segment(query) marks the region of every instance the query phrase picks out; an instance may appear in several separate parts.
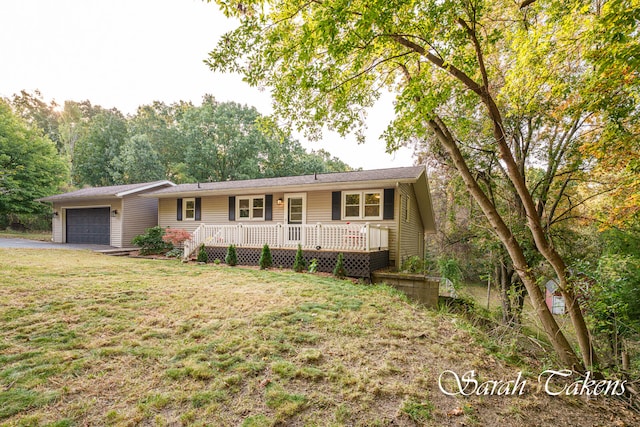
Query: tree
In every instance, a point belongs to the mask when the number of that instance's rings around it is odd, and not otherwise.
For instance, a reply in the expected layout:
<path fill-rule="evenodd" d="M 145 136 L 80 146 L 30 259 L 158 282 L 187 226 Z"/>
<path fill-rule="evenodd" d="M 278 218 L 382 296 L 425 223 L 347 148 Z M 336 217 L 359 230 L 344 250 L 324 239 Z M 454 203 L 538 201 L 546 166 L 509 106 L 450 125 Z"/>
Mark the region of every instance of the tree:
<path fill-rule="evenodd" d="M 11 103 L 16 114 L 22 118 L 31 128 L 37 128 L 41 130 L 43 134 L 56 144 L 59 152 L 63 151 L 59 140 L 58 121 L 56 110 L 58 106 L 53 100 L 49 105 L 42 98 L 42 94 L 36 89 L 33 94 L 23 90 L 18 94 L 14 94 Z"/>
<path fill-rule="evenodd" d="M 217 1 L 226 14 L 240 19 L 240 27 L 224 35 L 208 61 L 213 69 L 242 73 L 250 84 L 272 87 L 275 116 L 306 130 L 307 136 L 317 137 L 325 125 L 343 134 L 355 129 L 356 136 L 363 138 L 365 108 L 373 105 L 383 88 L 396 92 L 395 118 L 385 133 L 389 150 L 413 140 L 432 139 L 449 159 L 505 249 L 558 356 L 565 365 L 579 370 L 592 367 L 595 357 L 587 328 L 565 261 L 556 248 L 552 231 L 557 206 L 568 201 L 562 197 L 550 200 L 547 191 L 573 184 L 571 172 L 564 182 L 546 178 L 539 187 L 527 170 L 535 162 L 556 178 L 561 167 L 573 163 L 577 172 L 589 164 L 579 156 L 580 141 L 607 119 L 586 101 L 583 90 L 594 82 L 621 83 L 620 76 L 594 75 L 589 54 L 601 46 L 592 43 L 601 14 L 598 4 L 577 0 L 560 2 L 530 1 L 521 5 L 490 0 L 400 2 L 331 0 L 322 2 L 275 1 L 268 4 L 259 0 L 244 3 Z M 525 248 L 532 247 L 538 257 L 555 273 L 568 306 L 581 351 L 582 364 L 546 306 Z M 498 210 L 467 152 L 477 150 L 486 151 L 509 188 L 508 197 L 526 228 L 516 231 Z M 559 115 L 542 116 L 537 123 L 538 114 L 549 106 Z M 469 128 L 480 129 L 479 139 L 469 139 Z M 638 39 L 637 31 L 625 28 L 625 37 Z M 552 143 L 534 143 L 545 138 Z"/>
<path fill-rule="evenodd" d="M 197 256 L 197 262 L 206 263 L 208 262 L 208 256 L 205 245 L 201 244 L 198 251 Z"/>
<path fill-rule="evenodd" d="M 294 271 L 299 273 L 303 271 L 306 267 L 307 263 L 304 257 L 303 251 L 301 246 L 299 243 L 297 249 L 295 256 L 293 265 L 293 269 Z"/>
<path fill-rule="evenodd" d="M 102 110 L 92 117 L 86 126 L 86 134 L 76 142 L 73 154 L 73 174 L 74 182 L 79 185 L 104 186 L 124 183 L 123 168 L 121 155 L 123 146 L 128 136 L 126 121 L 123 115 L 116 109 Z"/>
<path fill-rule="evenodd" d="M 135 183 L 155 181 L 165 179 L 164 167 L 161 161 L 159 153 L 155 150 L 146 134 L 137 134 L 132 137 L 127 139 L 123 145 L 119 160 L 122 168 L 122 183 Z"/>
<path fill-rule="evenodd" d="M 135 115 L 128 120 L 128 130 L 131 138 L 144 137 L 149 150 L 154 153 L 153 155 L 162 166 L 158 170 L 163 177 L 177 183 L 185 182 L 189 179 L 185 175 L 185 152 L 188 145 L 186 138 L 179 126 L 179 122 L 184 113 L 195 107 L 190 103 L 181 101 L 170 105 L 156 101 L 148 105 L 139 106 Z"/>
<path fill-rule="evenodd" d="M 31 127 L 14 113 L 8 103 L 0 98 L 0 216 L 4 219 L 10 214 L 35 214 L 44 213 L 48 208 L 34 199 L 54 194 L 64 182 L 68 175 L 68 171 L 63 161 L 58 157 L 54 143 L 42 135 L 39 129 Z"/>
<path fill-rule="evenodd" d="M 187 109 L 180 120 L 181 129 L 189 143 L 186 148 L 185 157 L 188 172 L 192 180 L 203 182 L 221 181 L 252 178 L 254 173 L 259 171 L 256 153 L 263 152 L 264 137 L 254 125 L 259 113 L 253 108 L 246 107 L 235 103 L 219 103 L 211 96 L 205 96 L 201 106 Z"/>
<path fill-rule="evenodd" d="M 233 180 L 306 174 L 348 170 L 348 166 L 325 151 L 308 153 L 298 141 L 292 140 L 288 134 L 273 135 L 261 126 L 263 118 L 255 108 L 231 102 L 219 103 L 212 96 L 206 95 L 201 106 L 186 105 L 178 119 L 181 137 L 184 142 L 184 163 L 188 180 L 204 182 Z"/>
<path fill-rule="evenodd" d="M 236 266 L 238 262 L 237 255 L 236 246 L 232 244 L 228 247 L 227 252 L 225 258 L 225 263 L 230 266 Z"/>
<path fill-rule="evenodd" d="M 269 247 L 266 243 L 262 249 L 261 254 L 259 259 L 259 263 L 260 269 L 266 269 L 272 266 L 272 257 L 271 252 Z"/>

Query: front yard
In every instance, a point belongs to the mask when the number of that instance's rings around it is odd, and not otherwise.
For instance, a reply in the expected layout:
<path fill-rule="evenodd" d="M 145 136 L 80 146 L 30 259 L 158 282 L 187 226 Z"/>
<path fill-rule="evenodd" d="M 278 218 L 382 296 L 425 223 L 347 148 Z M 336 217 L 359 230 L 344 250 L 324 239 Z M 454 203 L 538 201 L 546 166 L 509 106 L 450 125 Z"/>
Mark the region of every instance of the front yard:
<path fill-rule="evenodd" d="M 7 230 L 0 230 L 0 238 L 19 238 L 32 240 L 43 241 L 51 241 L 52 237 L 52 233 L 49 231 L 26 231 L 26 232 Z"/>
<path fill-rule="evenodd" d="M 484 350 L 475 340 L 476 331 L 455 316 L 421 308 L 387 287 L 361 285 L 308 274 L 112 257 L 85 252 L 58 250 L 0 250 L 0 425 L 216 425 L 220 426 L 325 425 L 534 425 L 551 426 L 570 425 L 580 416 L 580 425 L 604 425 L 629 414 L 609 401 L 593 401 L 589 406 L 582 399 L 551 397 L 532 390 L 522 397 L 449 397 L 438 391 L 439 374 L 448 369 L 462 373 L 474 368 L 483 378 L 513 379 L 522 368 L 509 366 Z M 536 365 L 524 370 L 537 376 Z"/>

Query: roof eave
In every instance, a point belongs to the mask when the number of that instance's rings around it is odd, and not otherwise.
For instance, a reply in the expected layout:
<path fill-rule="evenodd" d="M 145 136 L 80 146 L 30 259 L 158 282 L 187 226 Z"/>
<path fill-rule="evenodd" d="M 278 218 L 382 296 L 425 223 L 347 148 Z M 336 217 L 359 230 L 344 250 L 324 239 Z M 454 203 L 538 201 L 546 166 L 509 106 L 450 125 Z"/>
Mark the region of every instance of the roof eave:
<path fill-rule="evenodd" d="M 426 172 L 426 168 L 415 181 L 414 185 L 414 189 L 424 229 L 426 233 L 432 234 L 436 232 L 434 213 L 432 201 Z"/>
<path fill-rule="evenodd" d="M 85 201 L 83 200 L 90 201 L 94 200 L 115 199 L 119 199 L 123 198 L 113 194 L 107 194 L 109 195 L 91 196 L 64 197 L 58 198 L 52 198 L 46 197 L 48 198 L 35 199 L 36 201 L 43 202 L 53 203 L 73 201 Z"/>
<path fill-rule="evenodd" d="M 140 192 L 168 185 L 171 186 L 177 186 L 173 182 L 166 180 L 150 184 L 143 187 L 138 188 L 118 193 L 115 194 L 115 197 L 121 198 L 122 197 Z"/>
<path fill-rule="evenodd" d="M 371 180 L 342 182 L 322 183 L 311 183 L 275 186 L 253 186 L 236 188 L 218 189 L 200 189 L 180 191 L 157 191 L 144 194 L 143 197 L 165 198 L 180 197 L 195 197 L 210 196 L 233 195 L 252 194 L 257 192 L 261 193 L 276 192 L 289 192 L 312 191 L 332 190 L 340 188 L 357 187 L 364 186 L 383 187 L 394 186 L 401 183 L 412 183 L 416 182 L 416 178 L 400 178 L 402 179 Z"/>

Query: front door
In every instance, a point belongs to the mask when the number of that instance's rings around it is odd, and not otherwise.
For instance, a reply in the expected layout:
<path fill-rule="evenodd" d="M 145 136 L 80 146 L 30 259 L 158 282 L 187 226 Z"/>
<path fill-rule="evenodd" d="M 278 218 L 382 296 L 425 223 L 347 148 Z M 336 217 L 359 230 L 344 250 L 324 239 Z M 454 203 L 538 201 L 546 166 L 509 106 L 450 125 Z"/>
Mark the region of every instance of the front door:
<path fill-rule="evenodd" d="M 304 245 L 305 238 L 304 225 L 306 222 L 306 193 L 298 193 L 296 194 L 285 194 L 285 243 L 288 245 L 296 245 L 299 243 Z"/>

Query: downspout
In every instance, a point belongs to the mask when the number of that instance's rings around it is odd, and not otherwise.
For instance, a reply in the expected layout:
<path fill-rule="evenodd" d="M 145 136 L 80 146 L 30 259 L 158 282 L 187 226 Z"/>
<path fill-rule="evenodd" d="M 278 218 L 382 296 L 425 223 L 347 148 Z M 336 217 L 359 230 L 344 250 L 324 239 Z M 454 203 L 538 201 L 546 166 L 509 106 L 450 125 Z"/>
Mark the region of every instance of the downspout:
<path fill-rule="evenodd" d="M 396 254 L 395 267 L 400 270 L 401 264 L 401 252 L 400 254 L 401 243 L 400 245 L 401 240 L 402 222 L 400 218 L 401 214 L 401 204 L 402 198 L 400 192 L 400 183 L 396 181 L 396 189 L 394 197 L 394 216 L 397 226 L 396 249 Z"/>

